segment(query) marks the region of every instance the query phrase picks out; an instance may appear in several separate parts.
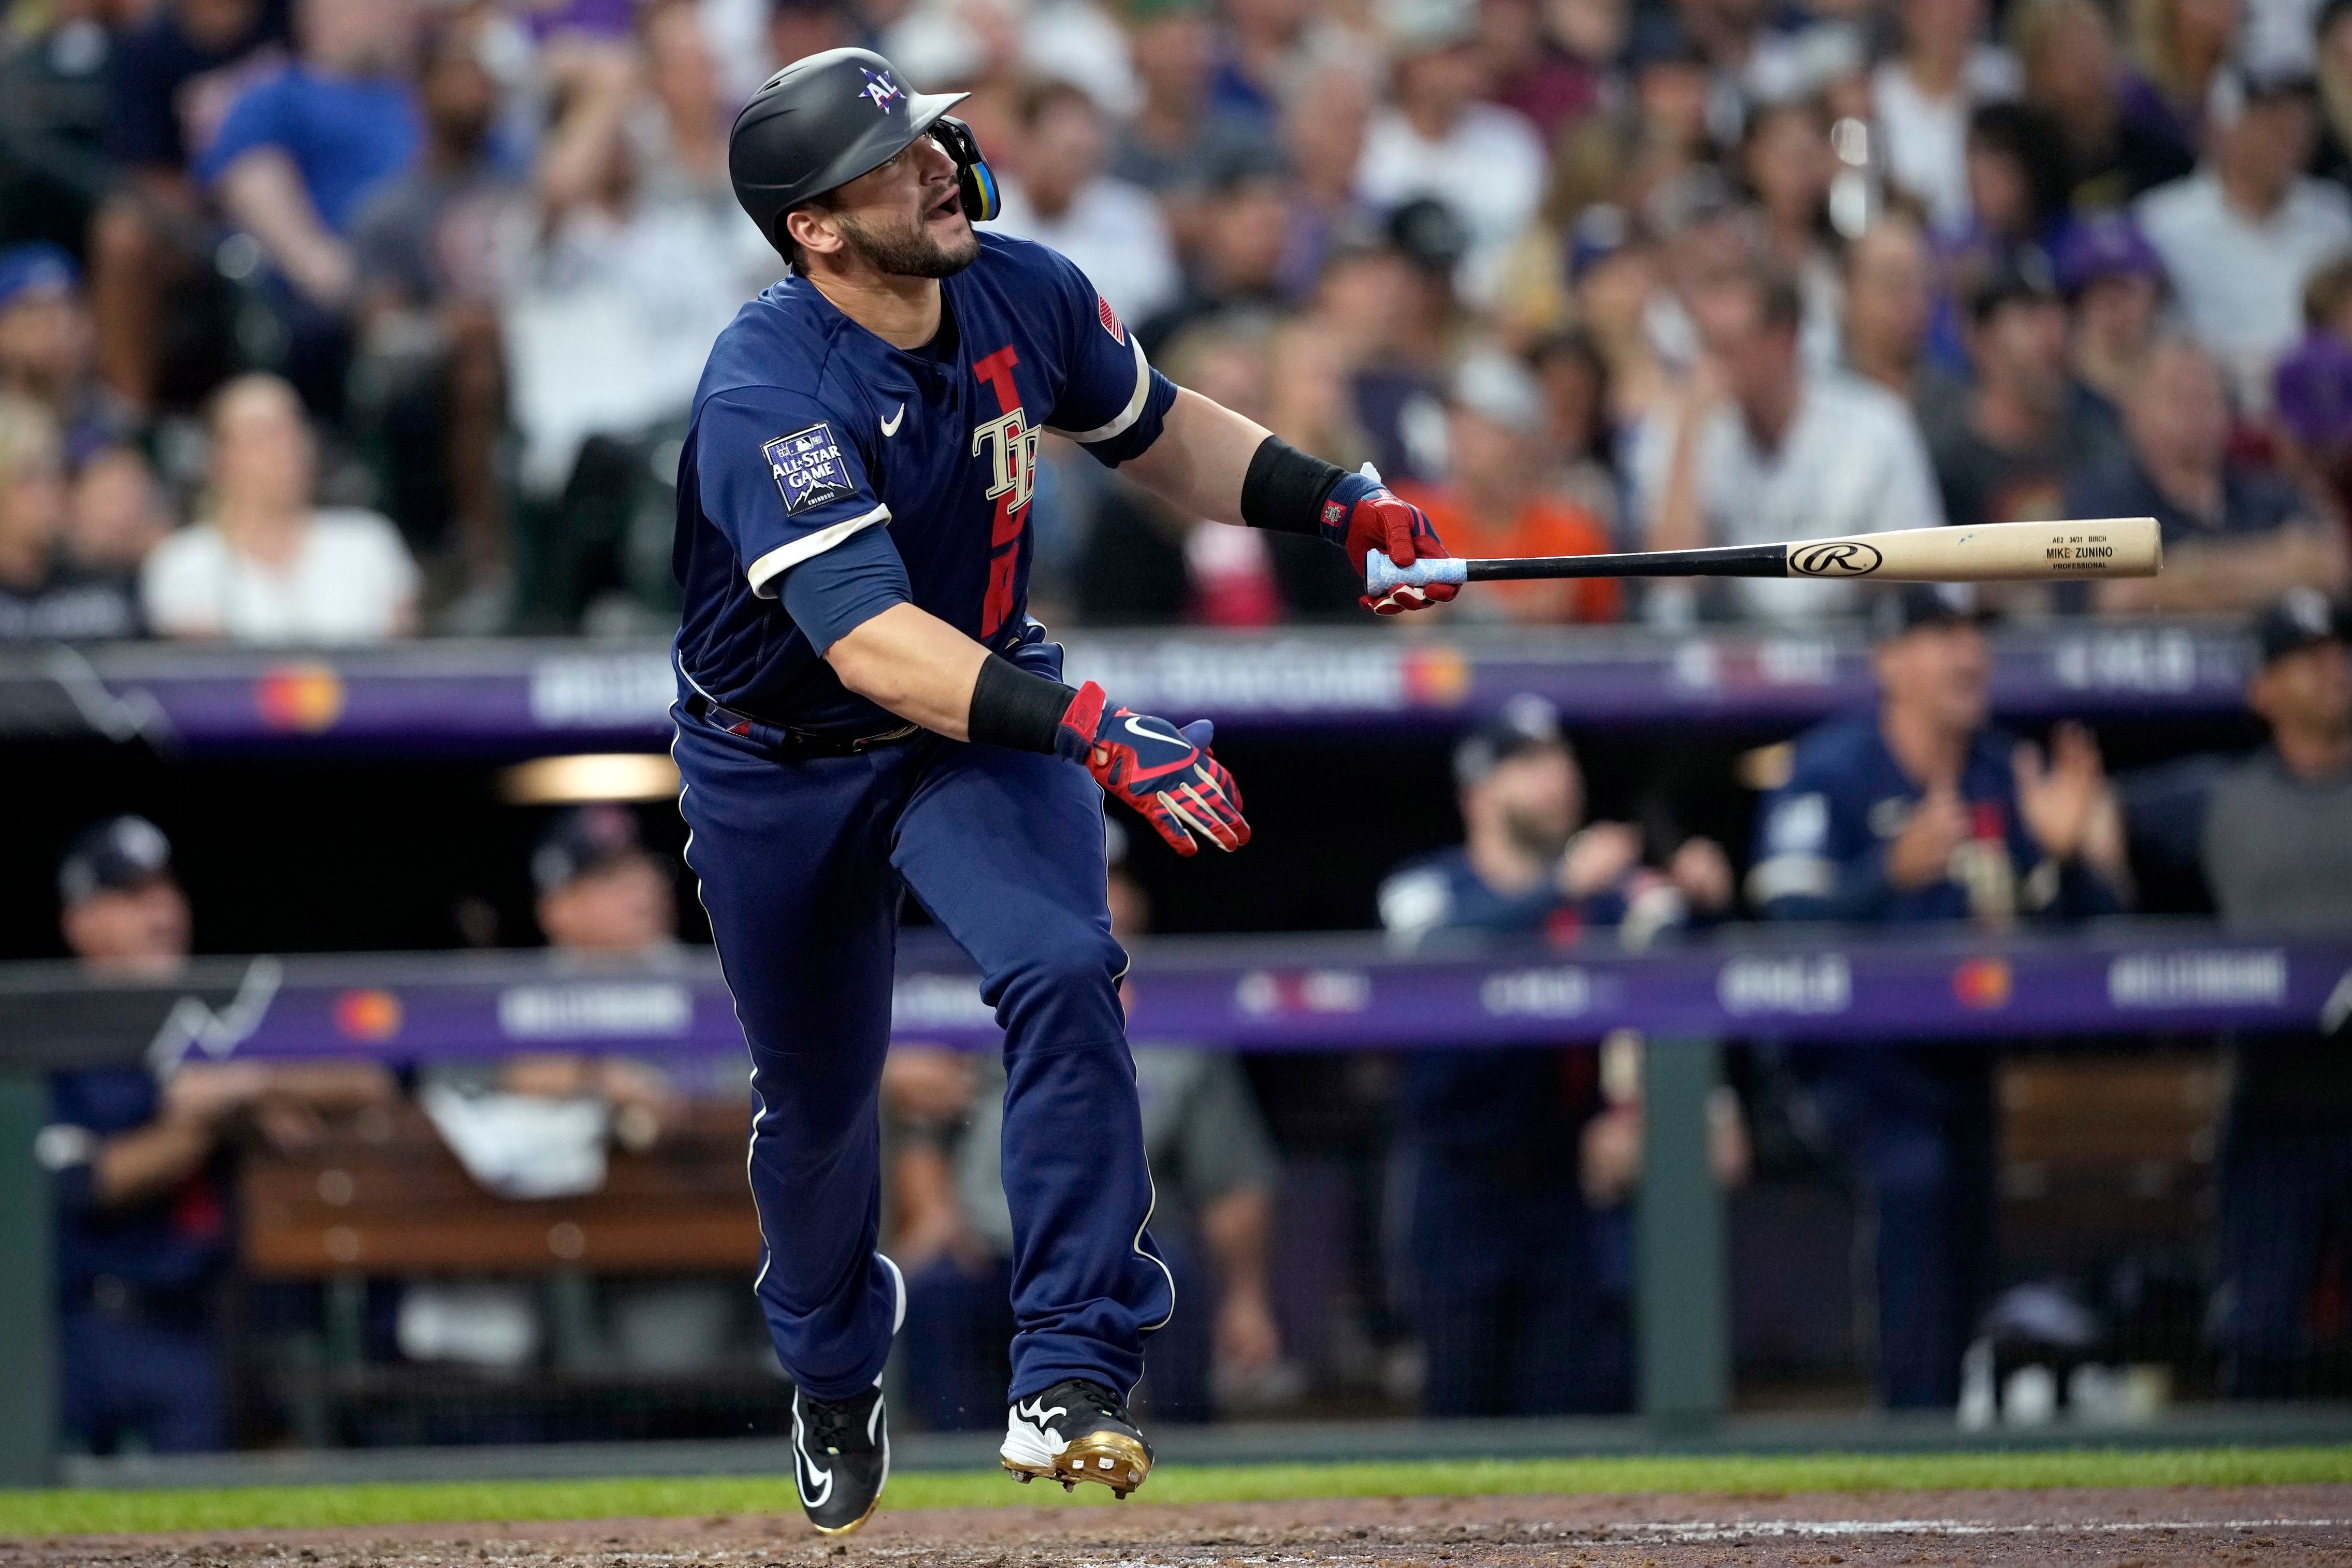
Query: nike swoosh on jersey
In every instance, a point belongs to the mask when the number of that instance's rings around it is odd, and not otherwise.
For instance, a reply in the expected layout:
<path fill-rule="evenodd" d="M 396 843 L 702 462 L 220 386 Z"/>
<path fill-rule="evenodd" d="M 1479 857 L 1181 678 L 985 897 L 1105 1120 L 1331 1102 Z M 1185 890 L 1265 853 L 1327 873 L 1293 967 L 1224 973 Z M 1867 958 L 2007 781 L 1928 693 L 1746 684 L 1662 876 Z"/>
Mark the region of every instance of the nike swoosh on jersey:
<path fill-rule="evenodd" d="M 902 423 L 906 405 L 902 401 L 893 415 L 879 422 L 882 434 L 886 439 L 894 436 Z"/>

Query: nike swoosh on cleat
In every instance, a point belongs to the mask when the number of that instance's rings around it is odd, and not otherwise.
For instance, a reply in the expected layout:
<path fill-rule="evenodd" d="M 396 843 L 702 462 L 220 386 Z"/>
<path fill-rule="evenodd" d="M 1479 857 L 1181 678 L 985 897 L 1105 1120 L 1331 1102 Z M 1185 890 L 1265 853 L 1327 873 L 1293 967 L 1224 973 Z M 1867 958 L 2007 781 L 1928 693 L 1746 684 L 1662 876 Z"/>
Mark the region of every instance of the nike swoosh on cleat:
<path fill-rule="evenodd" d="M 902 402 L 894 414 L 888 418 L 880 421 L 881 432 L 885 438 L 893 437 L 902 423 L 906 404 Z"/>
<path fill-rule="evenodd" d="M 834 1478 L 829 1470 L 821 1470 L 805 1455 L 796 1451 L 796 1484 L 805 1507 L 813 1509 L 823 1507 L 829 1499 L 833 1489 Z M 810 1487 L 800 1479 L 799 1471 L 803 1469 L 822 1483 L 812 1496 Z"/>
<path fill-rule="evenodd" d="M 1066 1414 L 1066 1407 L 1058 1406 L 1048 1409 L 1043 1406 L 1041 1399 L 1034 1400 L 1027 1406 L 1015 1406 L 1017 1415 L 1042 1427 L 1051 1417 Z"/>

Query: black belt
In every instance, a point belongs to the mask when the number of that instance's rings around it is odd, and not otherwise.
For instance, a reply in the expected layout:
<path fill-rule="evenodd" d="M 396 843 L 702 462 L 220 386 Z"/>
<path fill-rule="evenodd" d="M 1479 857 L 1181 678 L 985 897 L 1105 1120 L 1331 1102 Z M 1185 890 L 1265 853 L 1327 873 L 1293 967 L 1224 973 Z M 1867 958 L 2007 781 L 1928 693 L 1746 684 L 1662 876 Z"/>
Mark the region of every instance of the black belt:
<path fill-rule="evenodd" d="M 852 756 L 903 740 L 916 735 L 921 727 L 909 723 L 884 732 L 860 737 L 830 735 L 776 724 L 725 707 L 698 692 L 688 695 L 681 706 L 690 716 L 750 740 L 785 758 Z"/>

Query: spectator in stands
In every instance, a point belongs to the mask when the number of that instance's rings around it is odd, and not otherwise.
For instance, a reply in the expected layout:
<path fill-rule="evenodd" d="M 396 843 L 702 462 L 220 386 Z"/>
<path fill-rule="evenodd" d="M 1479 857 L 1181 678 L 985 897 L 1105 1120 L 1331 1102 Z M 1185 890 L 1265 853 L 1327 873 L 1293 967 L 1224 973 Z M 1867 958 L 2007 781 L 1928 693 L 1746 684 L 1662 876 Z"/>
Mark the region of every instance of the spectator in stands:
<path fill-rule="evenodd" d="M 2320 8 L 2315 29 L 2315 82 L 2319 112 L 2319 132 L 2311 173 L 2342 183 L 2352 178 L 2352 0 L 2327 0 Z"/>
<path fill-rule="evenodd" d="M 504 570 L 509 554 L 497 452 L 505 426 L 503 357 L 496 303 L 501 284 L 499 252 L 522 195 L 520 184 L 492 151 L 492 131 L 500 109 L 500 87 L 484 62 L 489 41 L 488 20 L 478 15 L 453 17 L 426 34 L 417 90 L 425 126 L 424 150 L 415 166 L 388 182 L 362 205 L 352 225 L 360 350 L 379 391 L 372 412 L 390 453 L 384 465 L 390 511 L 419 554 L 448 553 L 472 581 L 484 584 Z"/>
<path fill-rule="evenodd" d="M 230 220 L 259 246 L 267 285 L 289 334 L 289 370 L 312 406 L 331 416 L 341 409 L 341 380 L 349 346 L 342 318 L 354 303 L 356 264 L 349 241 L 352 222 L 371 192 L 409 167 L 420 146 L 421 131 L 409 82 L 410 0 L 298 0 L 297 28 L 300 52 L 294 65 L 249 87 L 236 99 L 194 171 Z"/>
<path fill-rule="evenodd" d="M 2167 557 L 2164 573 L 2156 579 L 2097 583 L 2088 602 L 2106 613 L 2251 610 L 2300 585 L 2336 592 L 2346 579 L 2345 547 L 2336 528 L 2315 520 L 2306 501 L 2282 481 L 2242 467 L 2229 459 L 2229 414 L 2219 370 L 2202 348 L 2179 338 L 2164 338 L 2146 350 L 2126 395 L 2126 452 L 2079 474 L 2068 486 L 2064 516 L 2079 517 L 2155 516 L 2162 526 Z"/>
<path fill-rule="evenodd" d="M 2054 117 L 2071 187 L 2065 205 L 2083 214 L 2116 210 L 2157 185 L 2191 172 L 2194 159 L 2176 137 L 2125 113 L 2125 80 L 2112 19 L 2096 0 L 2029 0 L 2011 11 L 2010 31 L 2023 69 L 2026 99 Z"/>
<path fill-rule="evenodd" d="M 1846 368 L 1857 376 L 1880 386 L 1911 406 L 1921 419 L 1939 418 L 1946 405 L 1963 394 L 1950 375 L 1923 354 L 1934 306 L 1934 259 L 1923 234 L 1914 220 L 1898 213 L 1879 217 L 1846 248 L 1843 260 L 1843 350 Z"/>
<path fill-rule="evenodd" d="M 2121 817 L 2093 738 L 2080 727 L 2060 727 L 2045 754 L 1988 723 L 1990 651 L 1976 617 L 1959 595 L 1920 588 L 1887 592 L 1879 600 L 1881 634 L 1872 655 L 1882 696 L 1876 715 L 1829 721 L 1797 740 L 1788 779 L 1762 801 L 1748 898 L 1767 918 L 1905 925 L 1962 922 L 1982 930 L 2108 913 L 2122 907 L 2126 870 Z M 1855 1164 L 1871 1218 L 1876 1276 L 1880 1397 L 1891 1407 L 1951 1406 L 1958 1395 L 1962 1348 L 1994 1284 L 1991 1056 L 1979 1047 L 1820 1048 L 1794 1058 L 1822 1125 L 1836 1148 Z"/>
<path fill-rule="evenodd" d="M 39 14 L 12 16 L 11 37 L 0 49 L 0 244 L 36 239 L 79 249 L 92 209 L 111 178 L 100 151 L 106 128 L 109 66 L 112 47 L 108 0 L 59 0 Z"/>
<path fill-rule="evenodd" d="M 256 80 L 273 73 L 287 61 L 289 40 L 288 0 L 167 0 L 118 38 L 110 74 L 105 153 L 125 177 L 101 205 L 90 231 L 91 288 L 101 371 L 109 386 L 135 411 L 150 412 L 163 393 L 166 367 L 191 300 L 205 294 L 215 238 L 189 169 L 213 141 L 230 105 Z"/>
<path fill-rule="evenodd" d="M 1005 212 L 995 226 L 1001 231 L 1048 246 L 1069 256 L 1123 319 L 1140 324 L 1174 299 L 1180 285 L 1176 258 L 1159 209 L 1146 190 L 1108 174 L 1112 131 L 1102 110 L 1086 90 L 1067 81 L 1048 79 L 1026 90 L 1020 103 L 1021 173 L 1003 180 Z"/>
<path fill-rule="evenodd" d="M 1385 212 L 1422 196 L 1444 203 L 1468 236 L 1463 287 L 1475 299 L 1491 298 L 1505 249 L 1535 214 L 1545 182 L 1545 152 L 1532 125 L 1520 114 L 1480 99 L 1488 85 L 1476 42 L 1476 15 L 1469 0 L 1385 0 L 1381 20 L 1394 70 L 1392 104 L 1376 113 L 1367 134 L 1357 187 L 1365 202 Z"/>
<path fill-rule="evenodd" d="M 79 272 L 65 251 L 48 244 L 32 244 L 0 252 L 0 395 L 28 400 L 45 406 L 58 425 L 69 464 L 77 465 L 99 447 L 123 436 L 127 424 L 122 410 L 94 374 L 92 323 L 80 292 Z"/>
<path fill-rule="evenodd" d="M 154 476 L 143 455 L 135 447 L 112 445 L 86 459 L 72 482 L 65 539 L 66 557 L 73 569 L 99 579 L 113 580 L 135 616 L 138 604 L 138 575 L 146 559 L 168 534 L 173 523 Z"/>
<path fill-rule="evenodd" d="M 2330 499 L 2340 515 L 2352 492 L 2352 252 L 2315 271 L 2305 288 L 2305 338 L 2279 364 L 2273 377 L 2273 404 L 2285 467 L 2309 493 Z"/>
<path fill-rule="evenodd" d="M 1619 539 L 1623 512 L 1618 467 L 1617 434 L 1612 416 L 1612 389 L 1607 363 L 1592 338 L 1581 329 L 1548 335 L 1530 347 L 1527 358 L 1541 389 L 1545 405 L 1544 437 L 1562 496 L 1591 516 L 1605 539 Z"/>
<path fill-rule="evenodd" d="M 1360 62 L 1335 61 L 1321 64 L 1300 83 L 1289 99 L 1283 129 L 1283 148 L 1296 176 L 1289 200 L 1289 229 L 1282 272 L 1283 291 L 1295 298 L 1309 293 L 1328 256 L 1364 227 L 1367 216 L 1356 192 L 1356 177 L 1377 99 L 1373 85 Z M 1221 168 L 1235 168 L 1238 154 L 1228 154 Z"/>
<path fill-rule="evenodd" d="M 140 626 L 134 599 L 118 577 L 83 566 L 67 552 L 70 499 L 58 433 L 47 410 L 37 403 L 0 396 L 0 642 L 99 640 L 136 635 Z"/>
<path fill-rule="evenodd" d="M 49 1173 L 55 1210 L 64 1429 L 69 1441 L 91 1452 L 111 1453 L 131 1437 L 152 1452 L 225 1448 L 231 1434 L 215 1294 L 234 1253 L 229 1158 L 236 1142 L 257 1134 L 288 1148 L 316 1136 L 318 1117 L 380 1102 L 390 1093 L 390 1079 L 373 1062 L 286 1065 L 199 1061 L 68 1071 L 51 1077 L 49 1118 L 34 1148 Z M 189 951 L 190 915 L 163 833 L 143 818 L 122 815 L 96 823 L 74 840 L 58 869 L 64 939 L 94 977 L 151 981 L 172 975 Z"/>
<path fill-rule="evenodd" d="M 1286 1381 L 1267 1270 L 1278 1157 L 1245 1075 L 1233 1054 L 1139 1041 L 1133 1052 L 1156 1201 L 1151 1231 L 1182 1303 L 1175 1318 L 1151 1338 L 1143 1397 L 1160 1420 L 1207 1421 L 1221 1402 L 1267 1403 Z M 929 1048 L 898 1046 L 891 1051 L 882 1084 L 883 1102 L 906 1138 L 892 1169 L 897 1232 L 888 1251 L 907 1280 L 907 1312 L 902 1335 L 909 1390 L 926 1424 L 938 1430 L 997 1425 L 1007 1344 L 1014 1329 L 1007 1296 L 1014 1239 L 1000 1172 L 1003 1079 L 1001 1062 Z M 1124 834 L 1112 827 L 1109 904 L 1114 936 L 1126 941 L 1149 930 L 1149 899 L 1123 865 Z"/>
<path fill-rule="evenodd" d="M 149 557 L 142 576 L 142 595 L 149 625 L 162 635 L 265 643 L 344 643 L 379 641 L 415 631 L 419 573 L 391 523 L 376 513 L 314 505 L 315 440 L 294 389 L 276 377 L 256 373 L 234 380 L 215 394 L 211 410 L 211 486 L 204 518 L 170 537 Z"/>
<path fill-rule="evenodd" d="M 1202 209 L 1201 244 L 1181 291 L 1138 328 L 1147 350 L 1157 352 L 1189 329 L 1224 313 L 1278 310 L 1284 304 L 1294 197 L 1294 183 L 1277 157 L 1265 149 L 1245 147 L 1213 171 Z"/>
<path fill-rule="evenodd" d="M 1443 1046 L 1409 1053 L 1403 1082 L 1404 1134 L 1413 1173 L 1408 1249 L 1428 1367 L 1423 1408 L 1431 1416 L 1549 1415 L 1626 1408 L 1632 1395 L 1626 1281 L 1607 1267 L 1612 1239 L 1585 1204 L 1580 1150 L 1586 1124 L 1603 1109 L 1594 1051 Z M 1637 945 L 1663 927 L 1721 913 L 1733 893 L 1727 862 L 1711 841 L 1692 838 L 1676 848 L 1664 873 L 1644 868 L 1641 831 L 1622 822 L 1586 822 L 1582 778 L 1550 704 L 1522 695 L 1463 737 L 1453 760 L 1466 836 L 1463 845 L 1405 863 L 1381 884 L 1379 908 L 1391 940 L 1409 948 L 1448 930 L 1566 943 L 1590 932 Z"/>
<path fill-rule="evenodd" d="M 2219 1331 L 2224 1386 L 2234 1397 L 2279 1398 L 2307 1393 L 2315 1358 L 2313 1296 L 2327 1237 L 2343 1233 L 2347 1181 L 2352 1181 L 2352 1061 L 2344 1054 L 2342 1008 L 2334 1005 L 2323 1034 L 2272 1035 L 2239 1042 L 2223 1164 L 2221 1233 L 2224 1310 Z M 2260 661 L 2248 686 L 2248 703 L 2269 728 L 2271 745 L 2222 779 L 2210 798 L 2200 846 L 2207 881 L 2224 925 L 2246 933 L 2334 936 L 2352 932 L 2352 609 L 2304 590 L 2268 608 L 2254 627 Z"/>
<path fill-rule="evenodd" d="M 2229 68 L 2240 20 L 2238 0 L 2130 0 L 2124 11 L 2131 63 L 2121 89 L 2126 122 L 2170 143 L 2177 158 L 2194 159 L 2202 146 L 2214 83 Z"/>
<path fill-rule="evenodd" d="M 1806 298 L 1808 323 L 1819 322 L 1818 340 L 1807 347 L 1824 366 L 1834 359 L 1840 290 L 1838 264 L 1829 244 L 1827 197 L 1837 164 L 1831 147 L 1825 110 L 1817 99 L 1802 99 L 1759 108 L 1748 119 L 1738 170 L 1754 196 L 1761 225 L 1761 253 L 1794 280 Z"/>
<path fill-rule="evenodd" d="M 1801 365 L 1796 342 L 1803 308 L 1795 286 L 1779 274 L 1751 270 L 1711 288 L 1697 303 L 1707 355 L 1675 405 L 1654 412 L 1636 438 L 1634 473 L 1650 528 L 1646 547 L 1660 549 L 1780 540 L 1937 525 L 1943 519 L 1926 449 L 1909 411 L 1884 388 L 1843 374 L 1810 372 Z M 1756 617 L 1809 617 L 1857 605 L 1858 592 L 1848 585 L 1755 580 L 1741 582 L 1723 598 L 1728 606 Z M 1649 603 L 1661 609 L 1690 602 L 1654 589 Z"/>
<path fill-rule="evenodd" d="M 1979 285 L 1969 303 L 1969 349 L 1976 382 L 1967 401 L 1927 432 L 1946 522 L 1963 527 L 2061 517 L 2069 472 L 2104 455 L 2103 430 L 2077 413 L 2067 371 L 2068 317 L 2045 267 L 2030 256 L 2027 266 L 2005 268 Z"/>
<path fill-rule="evenodd" d="M 1965 148 L 1970 110 L 1975 104 L 2015 96 L 2021 85 L 2016 61 L 2004 51 L 1982 40 L 1986 11 L 1983 0 L 1906 0 L 1901 8 L 1902 53 L 1878 67 L 1872 78 L 1872 94 L 1890 185 L 1922 204 L 1934 228 L 1958 232 L 1971 217 Z"/>
<path fill-rule="evenodd" d="M 2056 277 L 2072 310 L 2069 359 L 2074 382 L 2074 399 L 2078 417 L 2102 427 L 2101 444 L 2113 449 L 2124 439 L 2122 407 L 2135 372 L 2152 337 L 2165 294 L 2163 263 L 2131 218 L 2120 212 L 2095 215 L 2072 226 L 2056 254 Z"/>
<path fill-rule="evenodd" d="M 1482 0 L 1477 8 L 1479 46 L 1484 57 L 1491 100 L 1525 117 L 1549 147 L 1563 127 L 1593 111 L 1602 94 L 1601 78 L 1587 63 L 1553 42 L 1547 30 L 1546 7 L 1537 0 Z"/>
<path fill-rule="evenodd" d="M 2352 246 L 2352 198 L 2339 186 L 2304 175 L 2315 142 L 2313 89 L 2308 76 L 2254 74 L 2232 69 L 2215 83 L 2206 159 L 2195 174 L 2151 191 L 2136 204 L 2135 214 L 2164 263 L 2188 329 L 2224 362 L 2233 391 L 2246 408 L 2266 408 L 2272 364 L 2298 336 L 2303 284 L 2315 268 Z"/>
<path fill-rule="evenodd" d="M 1398 492 L 1424 509 L 1455 552 L 1475 557 L 1595 554 L 1609 549 L 1608 537 L 1593 516 L 1552 488 L 1544 389 L 1519 361 L 1489 350 L 1466 360 L 1454 379 L 1446 402 L 1449 479 L 1440 486 L 1405 484 Z M 1593 579 L 1507 584 L 1468 611 L 1529 623 L 1612 622 L 1619 617 L 1622 595 L 1614 580 Z"/>
<path fill-rule="evenodd" d="M 1215 32 L 1202 0 L 1145 0 L 1126 9 L 1136 71 L 1144 91 L 1141 105 L 1118 135 L 1118 147 L 1109 168 L 1113 177 L 1149 193 L 1159 203 L 1178 248 L 1189 256 L 1202 237 L 1199 205 L 1213 173 L 1254 139 L 1228 118 L 1209 111 L 1206 101 L 1215 61 Z"/>

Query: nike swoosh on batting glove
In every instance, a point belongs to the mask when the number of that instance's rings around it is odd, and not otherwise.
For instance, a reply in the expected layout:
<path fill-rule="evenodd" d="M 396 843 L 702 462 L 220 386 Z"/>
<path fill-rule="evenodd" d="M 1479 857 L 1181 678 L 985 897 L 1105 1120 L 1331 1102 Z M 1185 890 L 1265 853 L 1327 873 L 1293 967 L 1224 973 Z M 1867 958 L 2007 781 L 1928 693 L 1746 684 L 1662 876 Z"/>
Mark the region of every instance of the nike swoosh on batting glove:
<path fill-rule="evenodd" d="M 1319 526 L 1323 538 L 1343 549 L 1352 570 L 1361 573 L 1367 555 L 1375 549 L 1385 552 L 1393 565 L 1403 569 L 1418 559 L 1446 558 L 1448 554 L 1425 512 L 1397 497 L 1381 483 L 1377 471 L 1368 462 L 1360 474 L 1342 476 L 1323 504 Z M 1378 614 L 1394 614 L 1452 600 L 1459 590 L 1454 583 L 1397 588 L 1376 599 L 1367 592 L 1359 602 Z"/>
<path fill-rule="evenodd" d="M 1251 838 L 1237 784 L 1209 749 L 1213 727 L 1205 719 L 1180 728 L 1165 719 L 1108 706 L 1101 686 L 1087 681 L 1066 710 L 1055 737 L 1059 754 L 1082 763 L 1106 792 L 1139 812 L 1181 856 L 1197 853 L 1196 837 L 1229 852 L 1241 847 Z"/>

